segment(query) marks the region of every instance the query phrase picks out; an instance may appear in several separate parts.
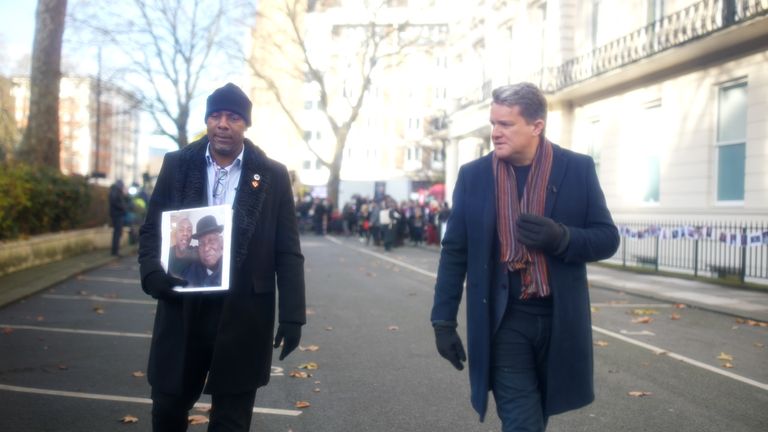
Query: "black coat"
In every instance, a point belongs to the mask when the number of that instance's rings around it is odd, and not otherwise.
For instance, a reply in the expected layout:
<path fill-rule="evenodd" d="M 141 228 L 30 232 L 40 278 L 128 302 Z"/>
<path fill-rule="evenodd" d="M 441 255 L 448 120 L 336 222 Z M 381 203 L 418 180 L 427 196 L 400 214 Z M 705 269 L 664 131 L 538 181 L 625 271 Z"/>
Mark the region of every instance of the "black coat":
<path fill-rule="evenodd" d="M 232 261 L 230 272 L 230 289 L 224 300 L 206 390 L 210 393 L 237 393 L 252 390 L 269 382 L 271 366 L 276 294 L 280 322 L 305 324 L 306 320 L 303 262 L 289 174 L 284 166 L 267 158 L 264 152 L 246 139 L 240 181 L 233 206 Z M 147 217 L 140 231 L 139 265 L 142 279 L 151 272 L 161 270 L 161 215 L 163 211 L 201 207 L 207 205 L 207 173 L 205 155 L 208 139 L 204 137 L 182 149 L 166 155 L 149 204 Z M 157 307 L 148 370 L 149 383 L 157 390 L 168 393 L 180 393 L 184 383 L 183 366 L 188 359 L 190 299 L 180 302 L 160 300 Z M 258 174 L 258 183 L 253 177 Z"/>

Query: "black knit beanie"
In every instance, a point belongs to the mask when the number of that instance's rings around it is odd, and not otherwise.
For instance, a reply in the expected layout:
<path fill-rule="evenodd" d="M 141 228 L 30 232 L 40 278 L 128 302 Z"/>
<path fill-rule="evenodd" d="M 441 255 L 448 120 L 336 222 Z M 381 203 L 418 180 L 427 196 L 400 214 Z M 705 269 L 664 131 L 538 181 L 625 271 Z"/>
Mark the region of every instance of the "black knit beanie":
<path fill-rule="evenodd" d="M 217 89 L 207 98 L 207 102 L 205 118 L 206 122 L 211 113 L 224 110 L 232 112 L 242 117 L 245 121 L 247 126 L 251 126 L 251 115 L 252 103 L 243 91 L 236 85 L 232 83 L 228 83 L 224 86 Z"/>

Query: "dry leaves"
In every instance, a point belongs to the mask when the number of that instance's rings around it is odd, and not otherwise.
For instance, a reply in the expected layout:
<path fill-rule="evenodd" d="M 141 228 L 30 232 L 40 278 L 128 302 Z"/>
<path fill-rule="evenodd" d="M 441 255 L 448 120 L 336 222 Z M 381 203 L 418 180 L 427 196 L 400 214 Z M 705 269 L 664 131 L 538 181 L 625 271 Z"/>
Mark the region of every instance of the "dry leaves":
<path fill-rule="evenodd" d="M 68 366 L 63 364 L 59 364 L 58 366 L 57 364 L 57 369 L 62 370 L 68 370 L 69 368 Z"/>
<path fill-rule="evenodd" d="M 315 352 L 319 350 L 319 346 L 315 345 L 310 345 L 306 347 L 300 346 L 299 347 L 300 351 L 304 351 Z"/>
<path fill-rule="evenodd" d="M 729 362 L 727 362 L 722 365 L 723 368 L 729 368 L 727 369 L 733 368 L 733 364 Z"/>
<path fill-rule="evenodd" d="M 678 320 L 682 317 L 680 315 L 676 313 L 672 313 L 670 316 L 670 319 L 673 320 Z"/>
<path fill-rule="evenodd" d="M 685 304 L 679 303 L 677 303 L 673 306 L 677 309 L 683 309 L 687 307 Z"/>
<path fill-rule="evenodd" d="M 311 406 L 311 404 L 307 401 L 298 401 L 293 405 L 297 408 L 307 408 Z"/>
<path fill-rule="evenodd" d="M 314 362 L 307 362 L 309 363 L 304 363 L 298 366 L 299 369 L 315 370 L 318 369 L 318 364 Z"/>
<path fill-rule="evenodd" d="M 609 345 L 609 344 L 607 341 L 603 340 L 598 340 L 594 342 L 594 345 L 601 347 L 605 347 Z"/>
<path fill-rule="evenodd" d="M 137 417 L 130 415 L 126 415 L 119 420 L 121 423 L 128 424 L 137 423 L 139 419 Z"/>
<path fill-rule="evenodd" d="M 3 327 L 1 331 L 0 329 L 0 332 L 2 332 L 2 334 L 9 334 L 13 333 L 14 329 L 9 327 Z"/>
<path fill-rule="evenodd" d="M 752 344 L 754 345 L 753 346 L 757 347 L 758 348 L 764 348 L 765 346 L 765 344 L 760 342 L 756 342 Z"/>
<path fill-rule="evenodd" d="M 644 397 L 652 395 L 652 392 L 642 391 L 631 391 L 627 393 L 629 396 L 638 397 Z"/>
<path fill-rule="evenodd" d="M 399 326 L 395 325 L 390 325 L 387 329 L 387 330 L 392 331 L 397 331 L 399 330 Z"/>
<path fill-rule="evenodd" d="M 145 373 L 141 371 L 134 371 L 132 374 L 133 377 L 144 377 L 145 375 Z"/>
<path fill-rule="evenodd" d="M 632 320 L 632 323 L 641 324 L 647 324 L 651 323 L 655 320 L 649 316 L 641 316 L 643 317 L 636 318 Z"/>
<path fill-rule="evenodd" d="M 306 372 L 300 371 L 291 371 L 290 373 L 289 371 L 289 376 L 295 378 L 307 378 L 311 376 L 311 375 Z"/>
<path fill-rule="evenodd" d="M 95 306 L 94 308 L 93 306 L 93 311 L 96 313 L 101 315 L 105 313 L 105 310 L 100 306 Z"/>
<path fill-rule="evenodd" d="M 594 313 L 599 311 L 599 308 L 592 306 L 591 305 L 590 310 L 593 314 Z"/>
<path fill-rule="evenodd" d="M 328 331 L 332 331 L 334 328 L 332 326 L 328 326 L 324 328 L 326 329 L 324 330 Z"/>
<path fill-rule="evenodd" d="M 205 424 L 209 423 L 209 418 L 203 415 L 192 415 L 188 417 L 188 423 L 191 425 L 196 425 Z"/>
<path fill-rule="evenodd" d="M 733 361 L 734 359 L 732 355 L 727 354 L 723 352 L 722 351 L 718 357 L 717 355 L 717 359 L 725 361 Z"/>
<path fill-rule="evenodd" d="M 750 326 L 757 327 L 768 327 L 768 323 L 749 319 L 741 319 L 739 318 L 735 320 L 737 324 L 746 324 Z"/>
<path fill-rule="evenodd" d="M 652 309 L 633 309 L 631 313 L 636 316 L 658 315 L 660 313 L 656 310 Z"/>

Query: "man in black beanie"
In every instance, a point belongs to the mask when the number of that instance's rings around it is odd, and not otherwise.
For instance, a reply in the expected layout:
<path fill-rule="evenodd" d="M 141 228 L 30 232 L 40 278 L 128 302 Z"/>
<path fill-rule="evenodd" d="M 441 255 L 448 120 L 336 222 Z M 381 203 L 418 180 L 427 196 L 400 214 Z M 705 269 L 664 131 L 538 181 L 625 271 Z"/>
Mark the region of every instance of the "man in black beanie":
<path fill-rule="evenodd" d="M 209 431 L 249 431 L 256 391 L 269 382 L 273 349 L 283 345 L 278 359 L 283 359 L 299 345 L 302 325 L 306 323 L 304 272 L 290 179 L 286 167 L 268 158 L 264 152 L 243 136 L 251 121 L 251 102 L 238 86 L 228 83 L 208 96 L 205 117 L 207 136 L 165 156 L 140 234 L 139 260 L 142 290 L 158 300 L 147 375 L 152 388 L 153 431 L 186 431 L 188 413 L 203 391 L 212 397 Z M 229 278 L 229 290 L 222 293 L 177 293 L 172 287 L 185 285 L 187 281 L 169 275 L 161 264 L 161 214 L 165 211 L 203 207 L 212 205 L 227 205 L 233 208 L 231 262 L 229 274 L 223 274 L 221 278 Z M 273 339 L 276 302 L 279 325 Z"/>

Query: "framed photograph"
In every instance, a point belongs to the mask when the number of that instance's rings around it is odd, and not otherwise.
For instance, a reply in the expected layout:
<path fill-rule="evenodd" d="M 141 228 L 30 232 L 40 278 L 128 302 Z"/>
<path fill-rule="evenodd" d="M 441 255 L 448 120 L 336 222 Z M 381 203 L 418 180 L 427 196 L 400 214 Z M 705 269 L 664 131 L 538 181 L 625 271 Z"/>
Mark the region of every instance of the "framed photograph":
<path fill-rule="evenodd" d="M 170 274 L 188 281 L 188 285 L 184 287 L 176 286 L 173 291 L 182 292 L 203 292 L 229 290 L 229 285 L 232 220 L 232 207 L 227 205 L 162 212 L 161 224 L 162 236 L 161 262 L 166 271 Z"/>

